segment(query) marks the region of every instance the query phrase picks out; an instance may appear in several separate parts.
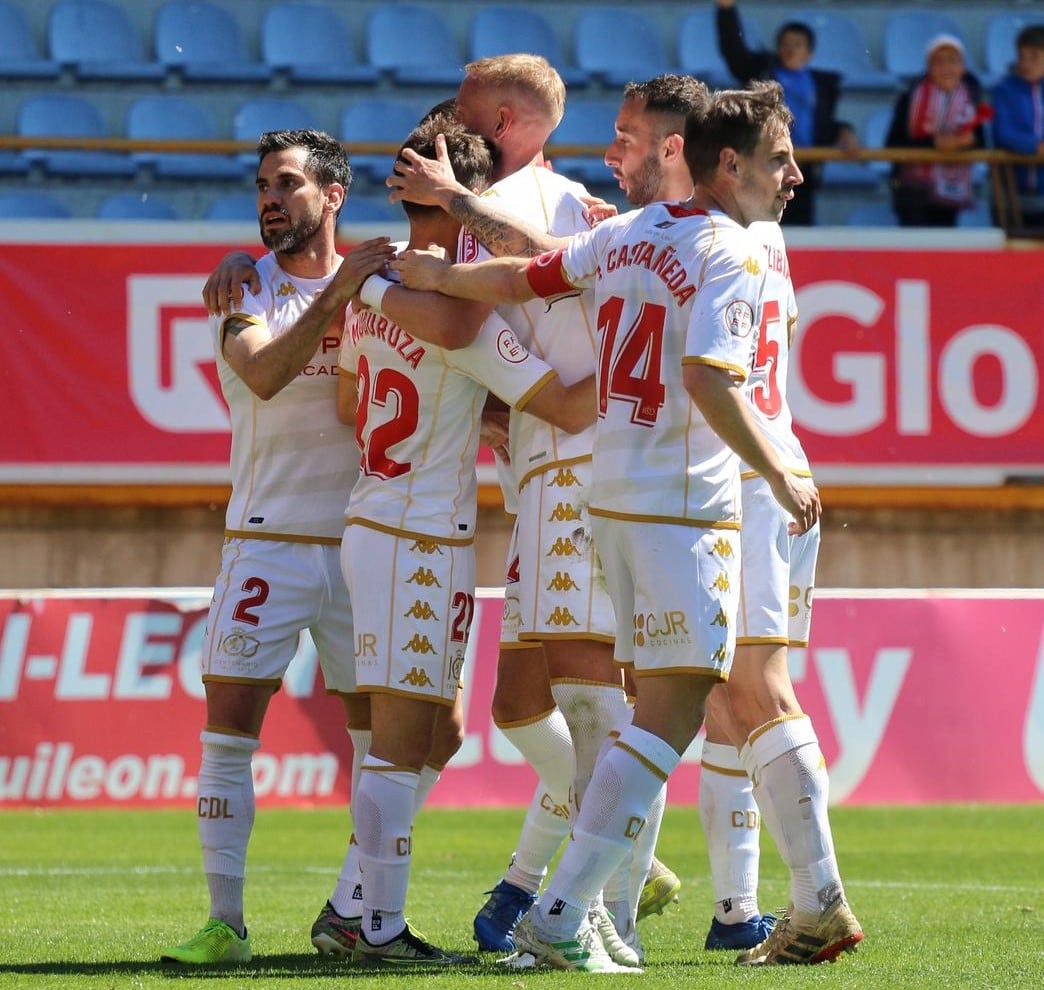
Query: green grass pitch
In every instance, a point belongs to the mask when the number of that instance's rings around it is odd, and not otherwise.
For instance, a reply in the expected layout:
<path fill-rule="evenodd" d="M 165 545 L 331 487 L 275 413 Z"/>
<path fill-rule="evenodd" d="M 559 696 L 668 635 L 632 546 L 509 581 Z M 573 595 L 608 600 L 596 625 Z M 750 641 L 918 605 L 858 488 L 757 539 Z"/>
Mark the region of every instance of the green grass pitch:
<path fill-rule="evenodd" d="M 201 971 L 160 965 L 159 951 L 193 933 L 205 920 L 207 902 L 192 811 L 5 811 L 0 816 L 0 988 L 109 990 L 113 988 L 342 988 L 351 985 L 414 989 L 421 980 L 446 987 L 536 990 L 572 980 L 596 980 L 599 985 L 658 988 L 796 988 L 813 987 L 996 990 L 1044 987 L 1044 805 L 834 808 L 834 836 L 849 898 L 867 933 L 860 951 L 830 966 L 750 970 L 733 967 L 733 954 L 703 952 L 702 944 L 712 912 L 704 843 L 695 807 L 668 807 L 657 853 L 684 880 L 679 903 L 641 924 L 648 962 L 643 976 L 592 976 L 551 972 L 502 972 L 487 954 L 469 969 L 436 974 L 373 973 L 316 956 L 308 941 L 309 926 L 332 888 L 342 856 L 347 815 L 337 810 L 259 810 L 249 857 L 246 908 L 256 958 L 243 969 Z M 451 811 L 434 809 L 423 811 L 415 830 L 414 867 L 407 912 L 415 926 L 433 941 L 461 951 L 471 947 L 471 919 L 505 864 L 521 820 L 522 810 Z M 772 910 L 787 902 L 784 871 L 769 838 L 763 837 L 761 908 Z"/>

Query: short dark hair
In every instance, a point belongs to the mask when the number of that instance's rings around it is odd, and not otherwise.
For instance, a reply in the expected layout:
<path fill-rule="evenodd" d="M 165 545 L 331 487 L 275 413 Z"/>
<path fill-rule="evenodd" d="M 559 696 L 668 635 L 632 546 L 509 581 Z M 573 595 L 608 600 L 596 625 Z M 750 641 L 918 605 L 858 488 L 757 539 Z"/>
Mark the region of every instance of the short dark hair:
<path fill-rule="evenodd" d="M 1037 48 L 1044 48 L 1044 23 L 1028 25 L 1020 30 L 1016 38 L 1016 50 L 1026 47 Z"/>
<path fill-rule="evenodd" d="M 301 148 L 307 151 L 304 167 L 305 171 L 311 174 L 319 186 L 324 187 L 332 183 L 338 183 L 344 187 L 346 196 L 353 180 L 348 154 L 342 145 L 328 133 L 312 129 L 271 130 L 262 134 L 257 145 L 257 151 L 259 164 L 264 157 L 273 152 Z"/>
<path fill-rule="evenodd" d="M 486 188 L 490 182 L 493 166 L 490 144 L 480 136 L 465 129 L 463 125 L 444 112 L 430 112 L 408 136 L 401 147 L 396 160 L 402 160 L 402 150 L 408 147 L 423 157 L 435 159 L 436 155 L 435 142 L 439 134 L 444 135 L 450 162 L 457 180 L 467 188 L 477 192 Z M 438 212 L 440 207 L 426 206 L 403 199 L 402 203 L 407 215 L 419 215 L 423 212 Z"/>
<path fill-rule="evenodd" d="M 732 148 L 739 154 L 751 156 L 768 127 L 775 125 L 787 129 L 793 124 L 793 115 L 785 103 L 782 88 L 776 81 L 753 81 L 743 90 L 721 90 L 713 92 L 705 108 L 690 113 L 686 120 L 684 155 L 694 183 L 706 182 L 717 168 L 721 151 L 725 148 Z"/>
<path fill-rule="evenodd" d="M 646 111 L 658 114 L 664 118 L 664 133 L 684 133 L 684 121 L 688 114 L 704 107 L 710 98 L 710 90 L 703 82 L 691 76 L 667 73 L 641 82 L 629 82 L 624 90 L 624 99 L 640 99 L 644 101 Z"/>
<path fill-rule="evenodd" d="M 810 52 L 815 50 L 816 37 L 814 30 L 805 21 L 787 21 L 778 28 L 775 38 L 777 48 L 784 34 L 792 32 L 802 34 L 806 39 Z"/>

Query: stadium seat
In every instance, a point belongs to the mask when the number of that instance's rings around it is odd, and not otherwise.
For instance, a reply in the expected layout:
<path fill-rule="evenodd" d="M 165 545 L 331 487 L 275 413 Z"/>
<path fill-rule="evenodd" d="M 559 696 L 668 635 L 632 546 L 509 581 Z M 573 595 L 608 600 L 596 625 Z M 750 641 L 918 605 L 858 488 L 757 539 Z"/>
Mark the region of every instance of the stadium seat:
<path fill-rule="evenodd" d="M 1015 41 L 1017 36 L 1022 29 L 1034 24 L 1044 24 L 1044 11 L 1032 16 L 1022 12 L 1008 11 L 994 14 L 986 24 L 985 39 L 985 64 L 983 81 L 985 85 L 994 86 L 1008 73 L 1016 57 Z"/>
<path fill-rule="evenodd" d="M 16 130 L 19 135 L 35 137 L 103 138 L 110 136 L 103 117 L 95 105 L 84 98 L 70 93 L 47 92 L 28 97 L 22 103 L 17 113 Z M 107 176 L 130 178 L 136 173 L 136 165 L 126 153 L 102 150 L 38 148 L 24 150 L 23 155 L 29 165 L 40 165 L 48 174 L 62 176 Z"/>
<path fill-rule="evenodd" d="M 886 147 L 887 137 L 894 111 L 893 106 L 880 106 L 871 111 L 864 119 L 860 128 L 860 142 L 863 147 L 869 149 L 882 149 Z M 886 176 L 890 173 L 892 166 L 891 162 L 881 161 L 874 161 L 866 164 L 881 176 Z"/>
<path fill-rule="evenodd" d="M 259 97 L 247 101 L 240 105 L 232 118 L 233 140 L 256 142 L 264 132 L 273 130 L 294 129 L 319 129 L 319 124 L 314 115 L 303 105 L 293 100 L 271 97 Z M 257 155 L 254 150 L 238 153 L 237 159 L 248 173 L 252 175 L 258 163 Z"/>
<path fill-rule="evenodd" d="M 549 21 L 537 10 L 523 6 L 483 6 L 473 17 L 469 25 L 468 42 L 469 60 L 517 52 L 527 52 L 542 56 L 556 68 L 568 87 L 586 86 L 589 82 L 588 74 L 577 67 L 565 65 L 558 39 Z"/>
<path fill-rule="evenodd" d="M 980 194 L 972 208 L 960 211 L 957 216 L 957 226 L 961 228 L 985 228 L 997 226 L 993 216 L 989 198 Z"/>
<path fill-rule="evenodd" d="M 257 197 L 255 193 L 243 192 L 236 192 L 215 196 L 211 201 L 206 212 L 206 219 L 212 221 L 258 222 Z"/>
<path fill-rule="evenodd" d="M 926 66 L 925 52 L 928 41 L 938 34 L 950 34 L 956 36 L 967 46 L 967 39 L 957 20 L 949 14 L 932 10 L 900 10 L 889 15 L 884 23 L 883 50 L 885 69 L 903 82 L 908 82 L 924 74 Z M 977 74 L 977 70 L 968 51 L 965 60 L 967 70 Z"/>
<path fill-rule="evenodd" d="M 0 79 L 56 79 L 60 72 L 59 63 L 43 56 L 31 31 L 22 9 L 7 0 L 0 0 Z"/>
<path fill-rule="evenodd" d="M 816 46 L 810 63 L 812 67 L 839 73 L 843 78 L 843 88 L 854 90 L 895 90 L 899 85 L 895 76 L 874 65 L 869 52 L 869 44 L 858 24 L 842 11 L 817 8 L 808 8 L 786 13 L 781 23 L 795 21 L 807 24 L 816 34 Z"/>
<path fill-rule="evenodd" d="M 354 42 L 334 7 L 330 3 L 286 2 L 274 5 L 266 11 L 261 24 L 261 57 L 269 68 L 286 76 L 292 84 L 375 84 L 380 74 L 373 66 L 362 64 L 356 56 Z M 308 38 L 306 46 L 300 42 L 302 38 Z"/>
<path fill-rule="evenodd" d="M 5 176 L 26 175 L 30 170 L 30 166 L 21 152 L 5 150 L 0 150 L 0 176 Z"/>
<path fill-rule="evenodd" d="M 423 114 L 412 105 L 396 99 L 379 97 L 360 97 L 344 108 L 340 116 L 338 138 L 345 143 L 385 143 L 398 147 L 418 123 Z M 381 183 L 390 174 L 394 160 L 394 155 L 366 153 L 354 154 L 349 146 L 350 159 L 354 175 Z"/>
<path fill-rule="evenodd" d="M 173 94 L 140 96 L 130 104 L 127 112 L 126 133 L 128 138 L 142 140 L 199 141 L 215 141 L 218 137 L 215 123 L 203 105 L 189 97 Z M 221 180 L 241 179 L 243 174 L 243 166 L 228 155 L 199 152 L 150 151 L 133 151 L 131 157 L 139 166 L 152 172 L 156 177 Z"/>
<path fill-rule="evenodd" d="M 620 104 L 617 100 L 588 99 L 568 102 L 563 120 L 552 134 L 548 143 L 547 155 L 556 171 L 584 184 L 603 185 L 613 183 L 612 173 L 604 162 L 603 153 L 615 136 L 615 123 Z M 565 145 L 590 145 L 599 150 L 589 155 L 559 155 L 555 149 Z"/>
<path fill-rule="evenodd" d="M 169 202 L 146 192 L 115 193 L 103 200 L 96 211 L 96 218 L 108 220 L 178 220 L 183 219 L 177 209 Z"/>
<path fill-rule="evenodd" d="M 365 45 L 368 62 L 398 85 L 445 86 L 457 87 L 462 79 L 462 60 L 453 34 L 438 10 L 406 3 L 387 3 L 376 7 L 371 13 L 366 24 Z"/>
<path fill-rule="evenodd" d="M 733 86 L 737 83 L 720 53 L 718 45 L 715 10 L 709 3 L 691 10 L 681 20 L 678 32 L 678 56 L 680 71 L 698 78 L 713 88 Z M 748 46 L 756 50 L 762 49 L 763 45 L 756 23 L 742 9 L 739 16 Z"/>
<path fill-rule="evenodd" d="M 169 0 L 156 11 L 153 27 L 153 39 L 157 59 L 168 73 L 188 81 L 247 83 L 267 82 L 270 74 L 267 67 L 251 57 L 238 22 L 229 10 L 207 0 Z"/>
<path fill-rule="evenodd" d="M 16 193 L 0 194 L 0 219 L 46 219 L 69 218 L 73 213 L 65 203 L 44 192 L 32 190 L 22 190 Z"/>
<path fill-rule="evenodd" d="M 851 226 L 882 227 L 892 227 L 900 225 L 897 217 L 890 203 L 869 203 L 853 208 L 846 217 L 846 225 Z"/>
<path fill-rule="evenodd" d="M 91 79 L 140 81 L 157 81 L 164 78 L 165 70 L 160 64 L 146 59 L 142 39 L 123 8 L 105 0 L 58 0 L 50 11 L 48 22 L 48 45 L 51 58 L 64 67 L 72 69 L 77 77 L 84 80 Z"/>
<path fill-rule="evenodd" d="M 643 80 L 672 70 L 671 60 L 668 56 L 656 22 L 646 17 L 635 8 L 615 6 L 591 6 L 583 5 L 573 28 L 575 64 L 606 87 L 620 87 L 633 80 Z"/>

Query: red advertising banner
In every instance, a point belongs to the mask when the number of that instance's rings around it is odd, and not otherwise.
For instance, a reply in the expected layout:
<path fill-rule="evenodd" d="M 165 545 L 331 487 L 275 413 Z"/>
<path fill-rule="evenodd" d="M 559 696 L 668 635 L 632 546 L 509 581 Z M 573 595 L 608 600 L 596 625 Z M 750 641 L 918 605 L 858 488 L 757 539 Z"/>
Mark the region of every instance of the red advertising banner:
<path fill-rule="evenodd" d="M 899 593 L 819 592 L 811 645 L 791 656 L 792 673 L 802 704 L 812 717 L 830 768 L 832 801 L 854 804 L 958 802 L 1033 802 L 1044 797 L 1044 593 Z M 193 799 L 204 708 L 198 665 L 208 594 L 204 588 L 178 592 L 157 590 L 122 596 L 115 592 L 26 593 L 0 596 L 0 807 L 181 806 Z M 324 693 L 311 641 L 305 636 L 281 690 L 272 702 L 253 766 L 259 802 L 270 805 L 337 805 L 347 802 L 350 753 L 340 702 Z M 430 799 L 445 806 L 525 805 L 536 778 L 490 720 L 502 597 L 499 590 L 481 590 L 465 669 L 467 738 Z M 670 801 L 690 805 L 697 798 L 699 739 L 670 781 Z"/>
<path fill-rule="evenodd" d="M 790 397 L 796 419 L 821 483 L 995 484 L 1011 476 L 1044 475 L 1044 398 L 1039 370 L 1044 366 L 1044 252 L 1007 250 L 832 250 L 794 247 L 790 258 L 802 317 L 791 368 Z M 0 342 L 0 484 L 40 482 L 101 483 L 110 481 L 207 483 L 227 480 L 228 417 L 217 383 L 200 291 L 206 275 L 230 246 L 224 243 L 24 243 L 0 242 L 0 278 L 8 311 Z"/>

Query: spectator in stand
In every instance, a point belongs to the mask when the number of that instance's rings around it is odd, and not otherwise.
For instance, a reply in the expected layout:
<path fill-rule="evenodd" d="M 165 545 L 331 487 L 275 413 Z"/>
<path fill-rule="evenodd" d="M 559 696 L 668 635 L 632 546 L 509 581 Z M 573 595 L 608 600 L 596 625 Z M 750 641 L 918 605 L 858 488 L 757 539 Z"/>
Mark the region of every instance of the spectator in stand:
<path fill-rule="evenodd" d="M 1044 23 L 1023 27 L 1016 39 L 1016 59 L 1009 74 L 993 89 L 992 98 L 994 114 L 993 134 L 996 147 L 1009 151 L 1029 155 L 1044 155 Z M 1016 167 L 1015 178 L 1021 202 L 1023 226 L 1044 229 L 1044 165 Z"/>
<path fill-rule="evenodd" d="M 783 88 L 785 100 L 794 117 L 792 136 L 794 147 L 834 147 L 854 151 L 859 145 L 853 127 L 835 119 L 840 92 L 841 77 L 837 73 L 809 68 L 809 63 L 815 47 L 815 32 L 806 24 L 797 20 L 784 23 L 776 33 L 776 52 L 750 50 L 743 37 L 743 30 L 735 0 L 717 0 L 717 28 L 719 49 L 731 72 L 743 85 L 754 79 L 776 80 Z M 815 192 L 819 179 L 820 167 L 813 165 L 802 165 L 805 183 L 788 204 L 783 221 L 787 226 L 815 224 Z"/>
<path fill-rule="evenodd" d="M 888 147 L 928 148 L 944 151 L 970 150 L 986 146 L 982 125 L 987 116 L 987 108 L 980 106 L 981 89 L 979 80 L 965 70 L 965 49 L 959 38 L 941 33 L 930 40 L 926 49 L 926 74 L 898 98 L 886 143 Z M 931 162 L 905 162 L 894 164 L 892 177 L 893 206 L 902 226 L 952 227 L 956 225 L 958 213 L 972 205 L 974 195 L 972 164 Z"/>

